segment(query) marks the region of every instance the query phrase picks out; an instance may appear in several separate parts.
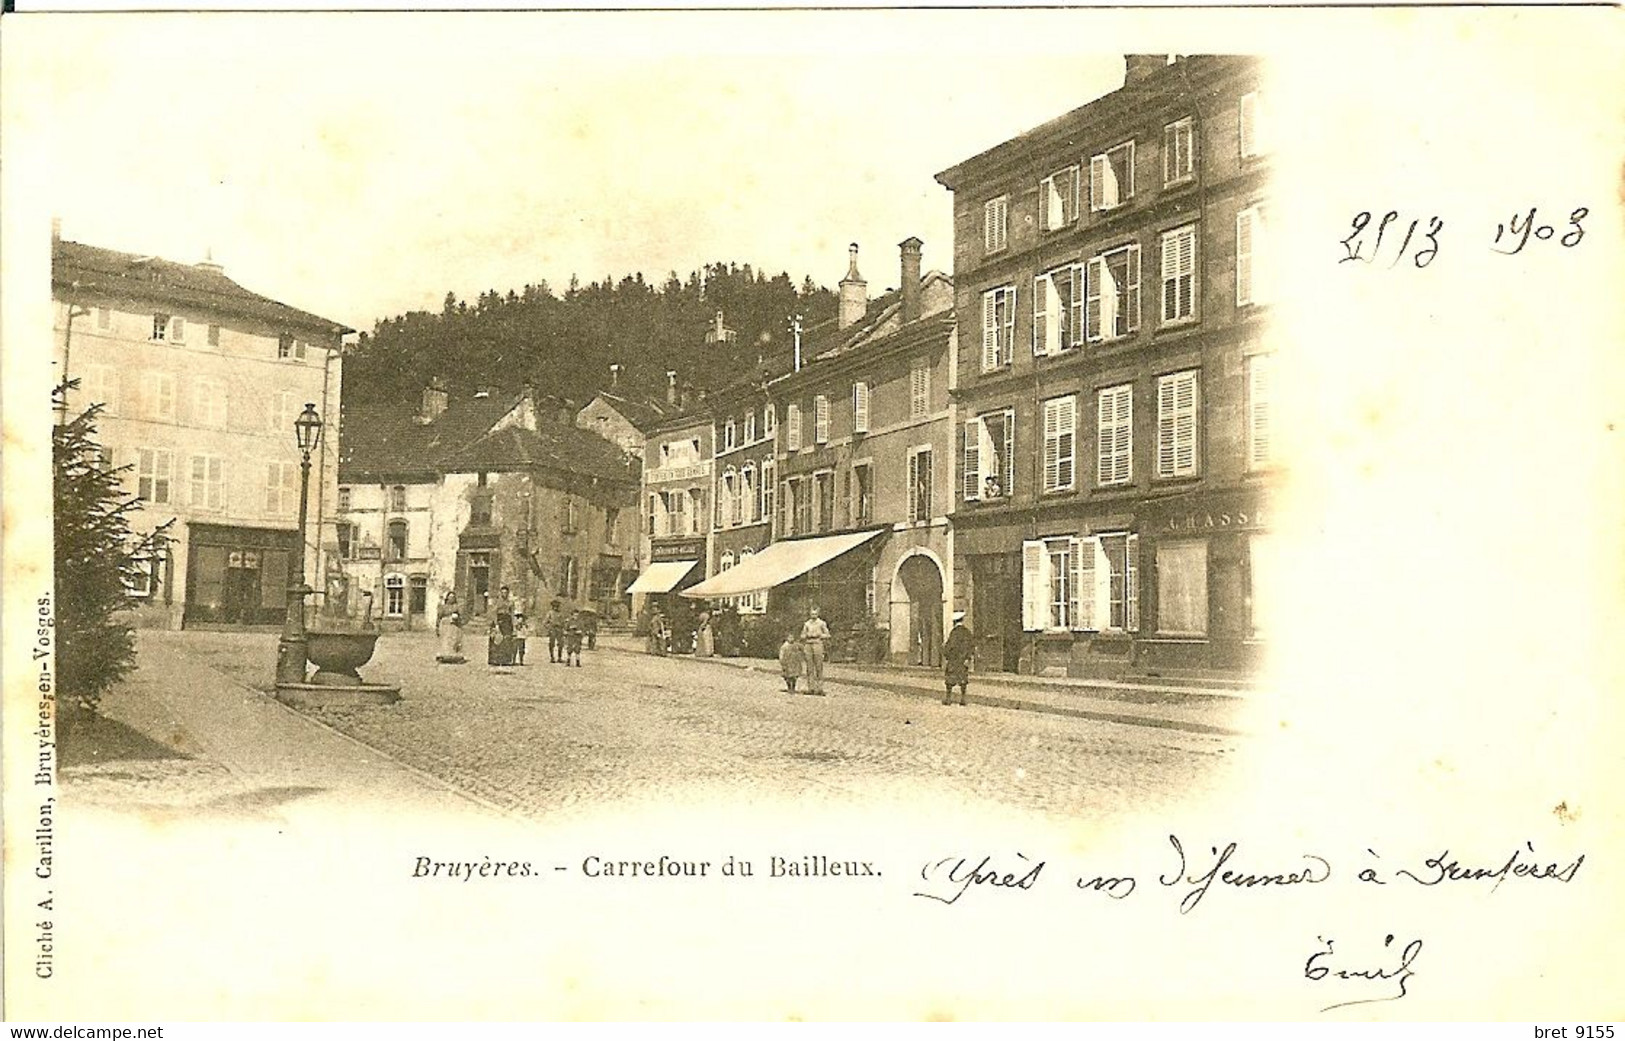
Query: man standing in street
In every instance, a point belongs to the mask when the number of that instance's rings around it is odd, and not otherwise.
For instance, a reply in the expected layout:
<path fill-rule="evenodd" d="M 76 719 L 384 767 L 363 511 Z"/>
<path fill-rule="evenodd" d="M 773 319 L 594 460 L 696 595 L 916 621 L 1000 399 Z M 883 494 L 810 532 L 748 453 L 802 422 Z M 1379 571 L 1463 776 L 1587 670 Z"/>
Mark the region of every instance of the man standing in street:
<path fill-rule="evenodd" d="M 823 696 L 823 668 L 825 657 L 825 645 L 830 636 L 829 628 L 822 618 L 818 607 L 814 604 L 810 609 L 808 618 L 802 628 L 801 637 L 803 646 L 804 666 L 807 683 L 806 694 Z"/>
<path fill-rule="evenodd" d="M 964 625 L 965 611 L 956 611 L 953 615 L 953 627 L 943 647 L 943 659 L 945 686 L 944 705 L 954 704 L 953 695 L 955 687 L 959 688 L 959 705 L 966 704 L 969 665 L 974 651 L 974 638 L 972 632 Z"/>
<path fill-rule="evenodd" d="M 561 609 L 562 605 L 560 599 L 554 599 L 551 603 L 550 608 L 543 620 L 543 627 L 547 632 L 550 663 L 559 663 L 564 660 L 564 632 L 565 620 Z"/>

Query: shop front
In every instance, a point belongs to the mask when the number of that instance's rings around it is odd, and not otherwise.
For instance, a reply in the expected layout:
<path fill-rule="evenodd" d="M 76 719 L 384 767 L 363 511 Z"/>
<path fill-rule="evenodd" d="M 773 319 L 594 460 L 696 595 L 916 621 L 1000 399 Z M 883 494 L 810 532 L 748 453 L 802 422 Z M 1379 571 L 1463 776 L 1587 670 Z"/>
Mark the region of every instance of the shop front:
<path fill-rule="evenodd" d="M 293 559 L 298 547 L 296 531 L 191 523 L 188 529 L 188 560 L 183 625 L 269 626 L 282 624 L 286 615 Z"/>
<path fill-rule="evenodd" d="M 702 580 L 705 574 L 706 540 L 701 538 L 657 539 L 651 543 L 650 562 L 629 585 L 626 592 L 631 598 L 636 633 L 646 636 L 651 619 L 657 611 L 664 617 L 673 637 L 673 649 L 681 649 L 694 627 L 693 613 L 689 603 L 680 595 L 683 590 Z"/>
<path fill-rule="evenodd" d="M 1273 544 L 1268 529 L 1269 505 L 1263 489 L 1249 488 L 1218 492 L 1147 505 L 1142 516 L 1142 552 L 1153 580 L 1144 584 L 1143 623 L 1136 651 L 1136 668 L 1151 675 L 1167 670 L 1212 670 L 1248 672 L 1261 668 L 1264 648 L 1262 598 L 1271 587 L 1270 570 Z"/>

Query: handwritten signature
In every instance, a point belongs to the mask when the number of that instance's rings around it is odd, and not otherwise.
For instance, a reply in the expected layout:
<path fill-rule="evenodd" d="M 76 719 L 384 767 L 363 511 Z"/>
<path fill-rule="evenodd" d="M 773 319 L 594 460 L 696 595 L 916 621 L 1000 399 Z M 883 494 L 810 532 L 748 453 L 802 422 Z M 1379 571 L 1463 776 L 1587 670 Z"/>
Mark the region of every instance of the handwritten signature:
<path fill-rule="evenodd" d="M 1332 963 L 1336 956 L 1333 939 L 1316 938 L 1325 948 L 1312 954 L 1305 963 L 1304 976 L 1308 979 L 1317 982 L 1371 981 L 1391 984 L 1394 992 L 1375 996 L 1357 998 L 1336 1002 L 1319 1009 L 1323 1013 L 1336 1009 L 1358 1005 L 1400 1000 L 1408 995 L 1408 981 L 1417 975 L 1413 967 L 1423 948 L 1423 940 L 1419 938 L 1410 941 L 1398 951 L 1398 963 L 1369 968 L 1354 968 L 1338 967 Z M 1384 955 L 1392 954 L 1396 936 L 1388 933 L 1383 940 Z"/>
<path fill-rule="evenodd" d="M 921 878 L 926 891 L 917 891 L 914 895 L 952 905 L 973 885 L 1004 889 L 1029 890 L 1036 884 L 1045 866 L 1045 861 L 1030 862 L 1026 856 L 1018 852 L 1015 857 L 1028 863 L 1002 871 L 994 866 L 991 855 L 982 856 L 974 867 L 966 867 L 971 862 L 969 857 L 946 857 L 926 865 L 921 870 Z"/>

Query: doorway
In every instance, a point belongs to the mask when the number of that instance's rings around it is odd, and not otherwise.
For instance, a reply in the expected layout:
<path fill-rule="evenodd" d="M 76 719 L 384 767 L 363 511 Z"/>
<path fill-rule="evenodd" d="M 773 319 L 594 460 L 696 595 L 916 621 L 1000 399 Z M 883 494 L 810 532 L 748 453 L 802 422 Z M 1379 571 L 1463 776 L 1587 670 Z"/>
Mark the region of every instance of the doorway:
<path fill-rule="evenodd" d="M 905 558 L 899 567 L 893 586 L 893 653 L 901 651 L 907 664 L 936 668 L 941 664 L 942 627 L 944 582 L 940 565 L 928 554 L 916 552 Z M 903 631 L 900 635 L 896 630 L 899 621 L 903 622 Z"/>

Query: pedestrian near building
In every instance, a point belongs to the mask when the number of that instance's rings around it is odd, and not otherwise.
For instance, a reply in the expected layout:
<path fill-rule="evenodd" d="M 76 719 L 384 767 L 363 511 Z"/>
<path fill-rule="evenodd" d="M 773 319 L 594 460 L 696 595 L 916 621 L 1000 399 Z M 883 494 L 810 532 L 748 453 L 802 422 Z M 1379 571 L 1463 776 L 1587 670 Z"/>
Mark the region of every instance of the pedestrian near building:
<path fill-rule="evenodd" d="M 696 633 L 694 655 L 699 658 L 708 658 L 714 655 L 714 636 L 710 612 L 702 612 L 699 617 Z"/>
<path fill-rule="evenodd" d="M 959 689 L 958 705 L 965 705 L 968 688 L 968 673 L 974 650 L 974 637 L 970 629 L 964 624 L 965 612 L 960 611 L 953 613 L 953 626 L 943 648 L 943 659 L 945 690 L 943 705 L 953 704 L 954 687 Z"/>
<path fill-rule="evenodd" d="M 565 620 L 562 610 L 562 602 L 555 598 L 551 603 L 548 611 L 543 620 L 543 626 L 547 633 L 550 663 L 559 663 L 563 661 L 564 646 L 563 641 Z"/>
<path fill-rule="evenodd" d="M 664 656 L 668 650 L 669 627 L 664 613 L 657 607 L 650 619 L 649 626 L 648 649 L 650 653 L 659 656 Z"/>
<path fill-rule="evenodd" d="M 801 638 L 805 663 L 805 672 L 807 683 L 806 694 L 821 696 L 825 694 L 823 682 L 823 669 L 827 642 L 830 638 L 830 631 L 827 624 L 820 616 L 820 609 L 814 604 L 810 609 L 808 618 L 802 627 Z"/>
<path fill-rule="evenodd" d="M 778 658 L 788 694 L 795 694 L 798 680 L 802 673 L 804 665 L 804 659 L 801 646 L 796 642 L 796 633 L 790 632 L 785 635 L 778 652 Z"/>
<path fill-rule="evenodd" d="M 442 664 L 462 664 L 467 661 L 463 653 L 463 629 L 461 613 L 457 609 L 455 594 L 447 593 L 437 625 L 437 645 L 436 662 Z"/>
<path fill-rule="evenodd" d="M 566 666 L 573 664 L 579 668 L 582 664 L 581 658 L 584 636 L 584 627 L 582 621 L 582 613 L 578 609 L 569 615 L 564 627 L 564 658 Z"/>
<path fill-rule="evenodd" d="M 583 611 L 582 621 L 584 632 L 586 649 L 595 651 L 600 619 L 596 610 Z"/>
<path fill-rule="evenodd" d="M 525 655 L 527 642 L 528 626 L 524 614 L 516 612 L 514 616 L 514 660 L 517 665 L 525 665 Z"/>

